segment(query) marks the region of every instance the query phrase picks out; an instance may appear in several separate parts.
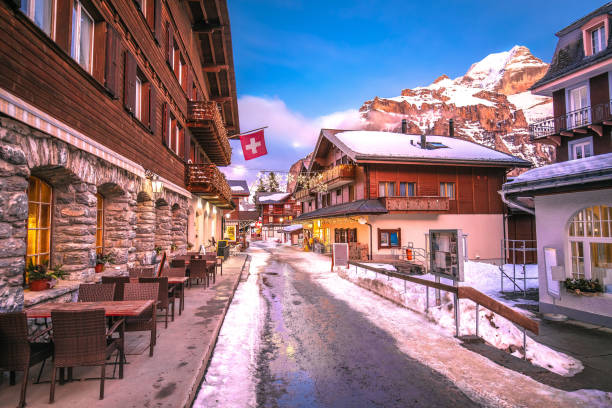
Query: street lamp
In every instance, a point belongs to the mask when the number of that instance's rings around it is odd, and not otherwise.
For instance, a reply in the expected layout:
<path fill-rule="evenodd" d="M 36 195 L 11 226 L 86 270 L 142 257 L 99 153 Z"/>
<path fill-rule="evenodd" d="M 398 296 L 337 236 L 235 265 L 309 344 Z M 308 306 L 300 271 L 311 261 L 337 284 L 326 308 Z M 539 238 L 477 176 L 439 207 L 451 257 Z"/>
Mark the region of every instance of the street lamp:
<path fill-rule="evenodd" d="M 163 184 L 160 180 L 159 176 L 157 174 L 150 170 L 145 170 L 145 177 L 151 181 L 151 183 L 152 193 L 157 194 L 161 193 L 163 189 Z"/>

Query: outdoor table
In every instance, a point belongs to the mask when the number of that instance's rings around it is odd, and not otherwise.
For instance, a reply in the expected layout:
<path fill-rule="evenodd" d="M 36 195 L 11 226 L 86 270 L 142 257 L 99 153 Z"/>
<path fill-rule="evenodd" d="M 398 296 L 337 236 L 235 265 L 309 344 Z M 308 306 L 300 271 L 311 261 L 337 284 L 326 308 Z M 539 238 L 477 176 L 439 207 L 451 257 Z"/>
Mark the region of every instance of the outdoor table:
<path fill-rule="evenodd" d="M 187 281 L 188 281 L 189 277 L 186 276 L 182 277 L 176 277 L 172 276 L 174 277 L 168 277 L 168 284 L 171 285 L 175 285 L 179 287 L 180 291 L 179 314 L 180 316 L 182 311 L 183 309 L 184 311 L 184 306 L 185 302 L 184 297 L 184 286 Z"/>
<path fill-rule="evenodd" d="M 133 300 L 129 301 L 115 301 L 83 302 L 59 303 L 57 302 L 43 303 L 26 310 L 26 314 L 28 318 L 46 318 L 51 317 L 51 310 L 62 310 L 77 311 L 104 308 L 106 317 L 133 317 L 138 316 L 148 308 L 152 306 L 154 302 L 153 300 Z"/>

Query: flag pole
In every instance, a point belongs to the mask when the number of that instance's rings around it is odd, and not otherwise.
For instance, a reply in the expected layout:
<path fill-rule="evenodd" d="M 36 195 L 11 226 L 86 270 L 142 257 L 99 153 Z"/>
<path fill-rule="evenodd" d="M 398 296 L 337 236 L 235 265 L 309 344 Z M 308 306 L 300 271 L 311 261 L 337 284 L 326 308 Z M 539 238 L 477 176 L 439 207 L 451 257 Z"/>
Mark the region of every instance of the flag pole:
<path fill-rule="evenodd" d="M 262 127 L 254 129 L 244 132 L 230 136 L 228 136 L 228 139 L 234 139 L 240 137 L 240 136 L 252 133 L 256 131 L 264 129 L 269 127 L 270 126 L 265 126 L 263 127 Z"/>

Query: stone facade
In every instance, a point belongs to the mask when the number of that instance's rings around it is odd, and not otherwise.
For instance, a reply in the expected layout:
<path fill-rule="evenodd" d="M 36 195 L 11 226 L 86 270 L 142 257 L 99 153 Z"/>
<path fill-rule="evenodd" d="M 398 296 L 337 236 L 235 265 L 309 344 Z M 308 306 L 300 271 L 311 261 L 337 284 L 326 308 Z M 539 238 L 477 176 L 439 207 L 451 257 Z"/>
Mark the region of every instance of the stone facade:
<path fill-rule="evenodd" d="M 28 207 L 27 189 L 29 176 L 36 176 L 51 185 L 53 193 L 53 205 L 51 231 L 51 264 L 62 264 L 64 270 L 70 273 L 69 280 L 90 281 L 94 278 L 97 201 L 96 193 L 104 198 L 104 252 L 113 254 L 114 260 L 110 266 L 116 272 L 124 274 L 132 263 L 152 264 L 155 244 L 168 250 L 173 242 L 183 251 L 186 245 L 188 198 L 168 189 L 159 194 L 156 206 L 146 180 L 102 159 L 10 118 L 0 116 L 0 312 L 19 310 L 24 306 L 23 274 L 25 265 Z"/>

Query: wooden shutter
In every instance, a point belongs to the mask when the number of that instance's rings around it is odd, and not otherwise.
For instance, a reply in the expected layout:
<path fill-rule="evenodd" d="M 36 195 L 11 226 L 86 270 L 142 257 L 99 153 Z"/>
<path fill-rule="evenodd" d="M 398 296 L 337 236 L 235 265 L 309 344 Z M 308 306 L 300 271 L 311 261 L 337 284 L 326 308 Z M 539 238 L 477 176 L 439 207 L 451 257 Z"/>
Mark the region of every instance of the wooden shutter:
<path fill-rule="evenodd" d="M 135 102 L 136 94 L 135 85 L 137 70 L 136 61 L 133 55 L 128 51 L 126 51 L 125 56 L 124 85 L 125 83 L 124 94 L 124 106 L 129 112 L 133 114 L 135 110 Z"/>
<path fill-rule="evenodd" d="M 151 83 L 150 87 L 149 104 L 149 128 L 154 136 L 157 130 L 157 119 L 156 115 L 157 107 L 157 92 L 155 87 Z"/>
<path fill-rule="evenodd" d="M 185 153 L 186 149 L 185 142 L 186 144 L 184 128 L 180 128 L 178 132 L 178 143 L 177 150 L 178 154 L 181 159 L 185 160 Z"/>
<path fill-rule="evenodd" d="M 72 23 L 72 0 L 56 0 L 56 20 L 55 41 L 64 51 L 70 55 L 71 51 L 70 47 L 71 43 Z"/>
<path fill-rule="evenodd" d="M 106 66 L 105 62 L 106 48 L 106 42 L 107 33 L 106 35 L 107 26 L 106 22 L 102 20 L 95 23 L 94 29 L 93 52 L 93 64 L 92 75 L 101 83 L 105 83 L 105 74 Z"/>
<path fill-rule="evenodd" d="M 106 35 L 106 46 L 105 69 L 105 86 L 116 99 L 119 95 L 119 61 L 121 54 L 121 44 L 119 34 L 112 26 L 108 25 Z"/>
<path fill-rule="evenodd" d="M 164 145 L 169 146 L 168 141 L 169 137 L 168 132 L 168 104 L 164 103 L 162 106 L 162 142 Z"/>
<path fill-rule="evenodd" d="M 187 69 L 186 92 L 188 100 L 192 100 L 193 88 L 193 79 L 192 74 L 190 69 Z"/>
<path fill-rule="evenodd" d="M 174 48 L 173 29 L 170 23 L 168 23 L 167 26 L 167 61 L 172 67 L 172 63 L 174 50 Z"/>
<path fill-rule="evenodd" d="M 155 38 L 158 44 L 162 44 L 162 18 L 161 20 L 162 11 L 161 0 L 154 0 L 154 30 Z"/>

